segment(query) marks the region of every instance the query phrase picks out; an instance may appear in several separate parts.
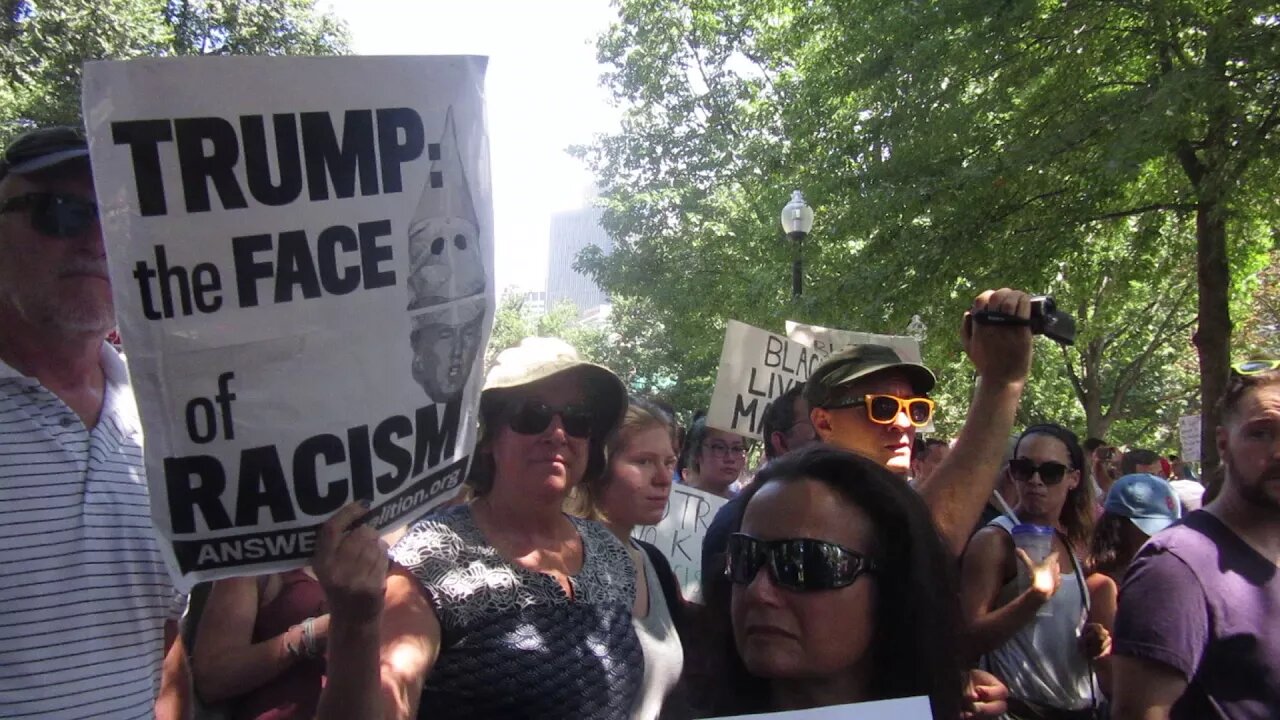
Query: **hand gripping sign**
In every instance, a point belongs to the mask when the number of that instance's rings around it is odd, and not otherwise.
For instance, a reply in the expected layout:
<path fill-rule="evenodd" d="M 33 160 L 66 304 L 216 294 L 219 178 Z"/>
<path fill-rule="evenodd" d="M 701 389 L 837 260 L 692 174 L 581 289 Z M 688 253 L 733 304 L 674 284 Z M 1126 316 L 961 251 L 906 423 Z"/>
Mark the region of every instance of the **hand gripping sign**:
<path fill-rule="evenodd" d="M 472 450 L 482 357 L 494 314 L 492 213 L 483 99 L 484 58 L 471 57 L 359 58 L 181 58 L 89 63 L 85 72 L 84 107 L 120 328 L 146 437 L 145 458 L 154 520 L 172 568 L 185 584 L 223 576 L 277 571 L 308 562 L 318 525 L 348 501 L 369 499 L 371 525 L 389 532 L 457 494 Z"/>

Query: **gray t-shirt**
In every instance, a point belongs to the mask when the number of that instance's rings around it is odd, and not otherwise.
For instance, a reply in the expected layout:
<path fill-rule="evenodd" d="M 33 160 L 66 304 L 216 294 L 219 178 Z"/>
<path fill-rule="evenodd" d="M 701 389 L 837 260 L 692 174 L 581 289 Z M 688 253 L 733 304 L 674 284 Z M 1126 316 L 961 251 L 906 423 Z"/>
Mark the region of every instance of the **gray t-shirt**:
<path fill-rule="evenodd" d="M 1180 672 L 1188 681 L 1188 688 L 1171 710 L 1171 720 L 1274 720 L 1280 713 L 1280 570 L 1206 510 L 1187 514 L 1182 522 L 1155 536 L 1142 548 L 1129 569 L 1120 592 L 1114 636 L 1114 653 L 1158 662 Z"/>

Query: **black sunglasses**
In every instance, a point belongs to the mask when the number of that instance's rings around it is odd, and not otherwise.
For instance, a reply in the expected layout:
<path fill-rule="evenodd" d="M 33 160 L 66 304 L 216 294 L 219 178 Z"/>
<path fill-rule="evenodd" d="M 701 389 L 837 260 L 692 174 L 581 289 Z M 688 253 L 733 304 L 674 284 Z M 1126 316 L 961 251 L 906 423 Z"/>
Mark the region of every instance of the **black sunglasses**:
<path fill-rule="evenodd" d="M 1029 482 L 1033 476 L 1038 473 L 1043 484 L 1047 486 L 1052 486 L 1061 482 L 1070 468 L 1060 463 L 1050 461 L 1037 465 L 1033 460 L 1026 458 L 1015 458 L 1009 461 L 1009 472 L 1014 479 L 1023 482 Z"/>
<path fill-rule="evenodd" d="M 29 211 L 31 227 L 36 231 L 49 237 L 66 238 L 78 237 L 91 227 L 98 216 L 98 206 L 93 202 L 71 195 L 49 192 L 34 192 L 12 197 L 0 203 L 0 214 L 14 212 Z"/>
<path fill-rule="evenodd" d="M 734 533 L 728 540 L 725 575 L 734 584 L 749 585 L 762 567 L 768 566 L 773 581 L 780 587 L 797 592 L 821 591 L 846 587 L 852 584 L 862 575 L 877 570 L 875 563 L 865 555 L 836 544 L 813 539 L 801 538 L 764 541 L 742 533 Z"/>
<path fill-rule="evenodd" d="M 550 425 L 554 417 L 558 415 L 567 434 L 576 438 L 586 438 L 590 436 L 595 417 L 591 410 L 587 406 L 571 405 L 555 407 L 536 399 L 527 399 L 518 403 L 510 410 L 507 421 L 512 430 L 523 435 L 535 435 L 544 432 Z"/>

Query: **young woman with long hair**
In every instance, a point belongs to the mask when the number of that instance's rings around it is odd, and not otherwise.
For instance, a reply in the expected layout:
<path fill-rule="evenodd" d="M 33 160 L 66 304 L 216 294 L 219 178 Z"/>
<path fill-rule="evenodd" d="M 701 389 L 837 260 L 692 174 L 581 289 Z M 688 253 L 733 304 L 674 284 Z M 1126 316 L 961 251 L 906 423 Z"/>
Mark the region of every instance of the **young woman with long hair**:
<path fill-rule="evenodd" d="M 961 593 L 969 650 L 983 657 L 984 666 L 1009 686 L 1011 718 L 1088 718 L 1094 715 L 1098 701 L 1091 661 L 1106 653 L 1109 643 L 1104 628 L 1087 616 L 1090 605 L 1082 561 L 1091 535 L 1094 504 L 1083 451 L 1074 433 L 1057 424 L 1029 426 L 1019 437 L 1008 470 L 1019 486 L 1020 500 L 1013 510 L 1016 518 L 998 517 L 974 536 L 963 557 Z M 1035 561 L 1014 545 L 1013 534 L 1016 523 L 1052 528 L 1052 551 L 1041 561 Z"/>
<path fill-rule="evenodd" d="M 660 523 L 667 510 L 677 458 L 674 443 L 674 420 L 663 410 L 647 400 L 632 397 L 620 427 L 605 444 L 607 467 L 603 474 L 585 479 L 572 493 L 567 507 L 571 513 L 602 522 L 626 547 L 636 568 L 636 602 L 632 621 L 644 655 L 644 677 L 632 720 L 684 717 L 689 713 L 681 697 L 672 697 L 685 664 L 681 633 L 684 629 L 684 600 L 670 564 L 655 546 L 631 538 L 635 527 Z"/>

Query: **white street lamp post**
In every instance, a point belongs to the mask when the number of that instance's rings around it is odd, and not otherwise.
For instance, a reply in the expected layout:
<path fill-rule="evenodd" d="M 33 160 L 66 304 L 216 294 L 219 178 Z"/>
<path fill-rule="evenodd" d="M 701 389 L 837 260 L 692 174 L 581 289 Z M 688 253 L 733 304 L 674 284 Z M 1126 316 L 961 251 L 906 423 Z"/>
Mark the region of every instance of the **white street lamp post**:
<path fill-rule="evenodd" d="M 814 220 L 813 210 L 805 202 L 801 191 L 794 190 L 791 199 L 784 207 L 781 214 L 781 221 L 784 232 L 794 242 L 792 270 L 792 281 L 793 297 L 798 298 L 802 293 L 802 242 L 812 228 Z"/>

